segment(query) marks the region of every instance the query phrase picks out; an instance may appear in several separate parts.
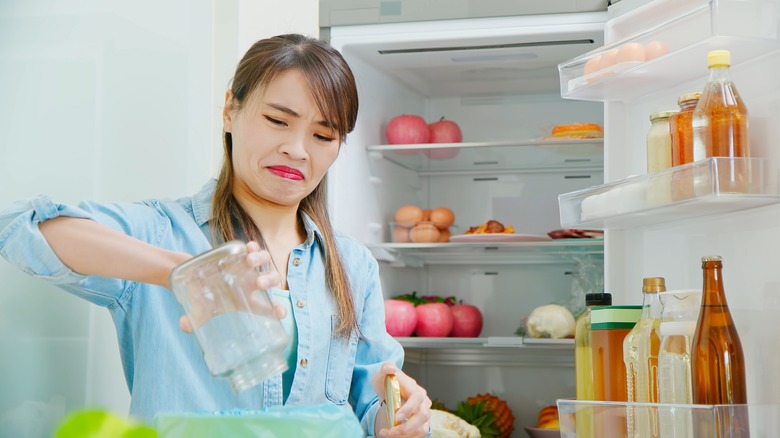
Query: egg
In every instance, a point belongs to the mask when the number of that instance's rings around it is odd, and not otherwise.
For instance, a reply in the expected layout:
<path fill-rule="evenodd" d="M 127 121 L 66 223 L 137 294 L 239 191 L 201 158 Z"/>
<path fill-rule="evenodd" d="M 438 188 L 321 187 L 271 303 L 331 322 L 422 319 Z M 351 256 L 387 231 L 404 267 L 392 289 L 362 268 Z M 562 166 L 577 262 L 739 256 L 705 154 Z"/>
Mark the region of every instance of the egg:
<path fill-rule="evenodd" d="M 431 221 L 431 216 L 432 210 L 430 209 L 423 209 L 423 216 L 421 220 L 422 221 Z"/>
<path fill-rule="evenodd" d="M 442 230 L 440 230 L 440 236 L 438 242 L 449 242 L 449 238 L 451 237 L 451 232 L 449 228 Z"/>
<path fill-rule="evenodd" d="M 439 240 L 441 233 L 439 229 L 431 223 L 420 223 L 411 228 L 409 235 L 411 241 L 417 243 L 423 243 L 436 242 Z"/>
<path fill-rule="evenodd" d="M 616 63 L 629 62 L 645 62 L 645 50 L 644 46 L 640 43 L 636 42 L 630 42 L 622 45 L 619 49 L 616 56 Z"/>
<path fill-rule="evenodd" d="M 395 212 L 394 219 L 397 225 L 409 228 L 415 225 L 416 223 L 421 221 L 423 217 L 423 210 L 417 206 L 411 205 L 406 205 L 401 207 Z"/>
<path fill-rule="evenodd" d="M 453 212 L 449 209 L 444 207 L 438 207 L 431 212 L 430 220 L 435 226 L 441 230 L 445 229 L 449 227 L 453 224 L 455 220 L 455 216 Z"/>
<path fill-rule="evenodd" d="M 645 51 L 646 59 L 649 60 L 665 55 L 669 50 L 666 44 L 661 41 L 654 40 L 647 43 L 645 47 Z"/>
<path fill-rule="evenodd" d="M 585 64 L 583 69 L 584 75 L 588 75 L 593 73 L 599 70 L 599 65 L 602 57 L 601 55 L 597 55 L 589 59 Z"/>
<path fill-rule="evenodd" d="M 616 63 L 616 59 L 618 51 L 617 49 L 612 49 L 603 53 L 599 62 L 599 70 L 610 67 Z"/>
<path fill-rule="evenodd" d="M 409 228 L 398 226 L 394 226 L 392 233 L 392 241 L 396 243 L 406 243 L 410 242 L 410 237 Z"/>

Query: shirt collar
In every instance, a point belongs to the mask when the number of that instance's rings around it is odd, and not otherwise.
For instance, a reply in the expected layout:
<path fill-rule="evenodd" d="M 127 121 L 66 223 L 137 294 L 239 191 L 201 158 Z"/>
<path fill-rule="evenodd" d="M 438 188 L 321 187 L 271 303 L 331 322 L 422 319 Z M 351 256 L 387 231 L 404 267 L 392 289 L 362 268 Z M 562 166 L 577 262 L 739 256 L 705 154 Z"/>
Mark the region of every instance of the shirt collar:
<path fill-rule="evenodd" d="M 192 197 L 192 205 L 193 217 L 198 225 L 202 226 L 208 222 L 212 217 L 211 205 L 216 185 L 216 179 L 211 179 L 205 184 L 199 192 Z M 307 249 L 311 247 L 317 238 L 321 246 L 324 241 L 320 230 L 310 216 L 303 212 L 299 212 L 307 235 L 304 245 Z"/>

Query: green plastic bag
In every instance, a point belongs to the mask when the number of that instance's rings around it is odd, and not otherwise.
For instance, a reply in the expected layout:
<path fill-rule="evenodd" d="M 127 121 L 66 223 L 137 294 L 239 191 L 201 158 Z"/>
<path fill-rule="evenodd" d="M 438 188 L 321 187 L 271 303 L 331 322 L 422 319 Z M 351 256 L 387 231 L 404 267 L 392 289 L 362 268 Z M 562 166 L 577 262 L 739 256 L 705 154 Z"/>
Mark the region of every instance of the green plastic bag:
<path fill-rule="evenodd" d="M 222 437 L 239 438 L 288 438 L 293 437 L 340 438 L 363 437 L 364 433 L 356 417 L 348 405 L 341 407 L 331 404 L 321 404 L 304 406 L 278 406 L 259 411 L 243 411 L 239 410 L 210 413 L 198 413 L 158 414 L 155 418 L 155 426 L 160 438 Z"/>
<path fill-rule="evenodd" d="M 100 410 L 81 410 L 72 413 L 60 424 L 54 434 L 54 438 L 157 438 L 157 433 L 149 427 L 119 417 L 111 413 Z"/>

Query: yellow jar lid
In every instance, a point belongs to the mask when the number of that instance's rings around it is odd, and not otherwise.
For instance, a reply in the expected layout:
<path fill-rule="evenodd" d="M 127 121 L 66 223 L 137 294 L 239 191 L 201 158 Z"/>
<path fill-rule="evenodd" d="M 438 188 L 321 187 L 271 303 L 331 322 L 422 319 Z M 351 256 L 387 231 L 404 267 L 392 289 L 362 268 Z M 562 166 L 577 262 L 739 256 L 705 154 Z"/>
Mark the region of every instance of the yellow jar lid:
<path fill-rule="evenodd" d="M 644 293 L 653 293 L 662 292 L 666 290 L 665 283 L 665 279 L 662 277 L 648 277 L 643 279 L 643 287 L 642 289 Z"/>
<path fill-rule="evenodd" d="M 653 122 L 659 120 L 667 119 L 673 115 L 674 114 L 678 112 L 677 110 L 664 110 L 666 111 L 661 111 L 653 113 L 650 116 L 650 121 Z"/>
<path fill-rule="evenodd" d="M 681 104 L 689 101 L 698 100 L 700 97 L 702 93 L 700 92 L 693 92 L 691 93 L 687 93 L 680 96 L 679 95 L 678 101 L 678 105 L 682 105 Z"/>
<path fill-rule="evenodd" d="M 709 52 L 707 58 L 708 68 L 727 66 L 730 66 L 730 52 L 727 50 L 715 50 Z"/>

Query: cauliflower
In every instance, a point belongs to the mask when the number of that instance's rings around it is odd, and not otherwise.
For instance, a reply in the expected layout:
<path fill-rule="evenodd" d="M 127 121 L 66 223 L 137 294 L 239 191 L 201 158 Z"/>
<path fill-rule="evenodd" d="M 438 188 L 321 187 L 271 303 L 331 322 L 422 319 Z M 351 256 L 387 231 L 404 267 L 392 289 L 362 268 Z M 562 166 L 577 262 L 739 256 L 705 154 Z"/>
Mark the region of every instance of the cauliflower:
<path fill-rule="evenodd" d="M 555 304 L 549 304 L 535 308 L 528 317 L 526 323 L 528 336 L 534 338 L 563 338 L 574 335 L 576 322 L 571 312 L 563 306 Z"/>

